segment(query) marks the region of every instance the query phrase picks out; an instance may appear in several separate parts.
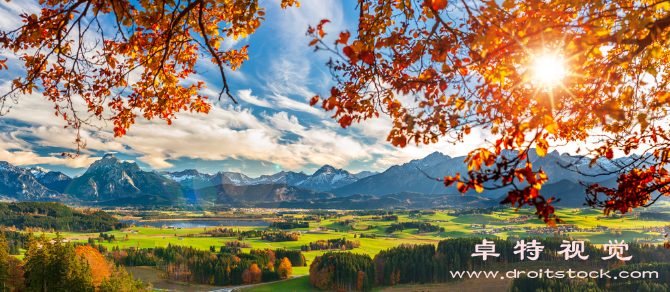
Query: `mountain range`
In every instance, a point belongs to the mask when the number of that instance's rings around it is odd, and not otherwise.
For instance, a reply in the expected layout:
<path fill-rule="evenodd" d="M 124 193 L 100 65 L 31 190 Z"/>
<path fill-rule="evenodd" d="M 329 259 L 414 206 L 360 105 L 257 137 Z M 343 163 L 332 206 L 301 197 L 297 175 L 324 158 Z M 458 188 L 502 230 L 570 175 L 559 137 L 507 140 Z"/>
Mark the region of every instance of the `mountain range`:
<path fill-rule="evenodd" d="M 101 203 L 112 202 L 116 205 L 126 200 L 130 202 L 159 202 L 163 204 L 179 202 L 192 203 L 260 205 L 299 205 L 332 207 L 337 206 L 364 206 L 418 207 L 497 204 L 507 190 L 503 189 L 478 193 L 472 191 L 462 196 L 454 187 L 445 188 L 443 183 L 427 177 L 442 177 L 468 172 L 463 157 L 451 157 L 435 151 L 426 157 L 390 167 L 381 173 L 366 171 L 355 174 L 326 164 L 310 175 L 300 172 L 285 171 L 253 178 L 239 172 L 221 172 L 210 174 L 191 169 L 176 172 L 144 171 L 134 162 L 124 162 L 108 153 L 92 164 L 83 175 L 71 178 L 62 173 L 37 167 L 23 168 L 0 161 L 0 199 L 7 201 L 22 201 L 26 200 L 88 202 Z M 535 170 L 541 168 L 549 175 L 549 181 L 542 187 L 542 193 L 546 198 L 554 197 L 562 199 L 557 205 L 576 207 L 584 203 L 584 187 L 579 182 L 596 182 L 605 186 L 615 186 L 615 174 L 607 173 L 630 162 L 633 157 L 624 157 L 612 160 L 602 159 L 597 166 L 589 167 L 590 159 L 552 152 L 540 158 L 533 150 L 528 154 Z M 502 155 L 517 155 L 509 150 Z M 566 169 L 565 165 L 571 165 L 572 170 Z"/>

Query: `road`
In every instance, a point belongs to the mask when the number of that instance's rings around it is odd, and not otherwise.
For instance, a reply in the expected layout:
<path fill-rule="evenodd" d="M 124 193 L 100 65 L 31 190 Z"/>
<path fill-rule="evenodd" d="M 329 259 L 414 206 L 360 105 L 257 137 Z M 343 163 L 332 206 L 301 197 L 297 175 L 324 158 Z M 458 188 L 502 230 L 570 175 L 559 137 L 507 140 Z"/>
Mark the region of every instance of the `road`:
<path fill-rule="evenodd" d="M 305 276 L 308 276 L 308 274 L 304 274 L 306 275 L 295 276 L 287 279 L 276 281 L 256 284 L 239 286 L 219 289 L 207 291 L 205 292 L 227 292 L 240 291 L 240 289 L 243 289 L 258 286 L 263 285 L 285 281 L 294 279 Z"/>

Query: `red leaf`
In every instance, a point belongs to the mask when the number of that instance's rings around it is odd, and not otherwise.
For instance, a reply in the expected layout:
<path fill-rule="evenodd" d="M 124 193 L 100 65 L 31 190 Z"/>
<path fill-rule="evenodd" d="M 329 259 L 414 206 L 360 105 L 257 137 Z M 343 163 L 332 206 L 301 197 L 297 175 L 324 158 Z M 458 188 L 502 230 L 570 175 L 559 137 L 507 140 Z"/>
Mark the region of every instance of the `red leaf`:
<path fill-rule="evenodd" d="M 352 120 L 351 116 L 347 115 L 346 115 L 341 118 L 340 118 L 339 122 L 342 128 L 345 128 L 351 124 Z"/>
<path fill-rule="evenodd" d="M 374 54 L 366 51 L 365 51 L 361 53 L 363 61 L 367 64 L 369 65 L 373 65 L 375 60 L 375 58 Z"/>
<path fill-rule="evenodd" d="M 319 95 L 317 95 L 313 97 L 310 100 L 310 106 L 314 106 L 319 100 Z"/>

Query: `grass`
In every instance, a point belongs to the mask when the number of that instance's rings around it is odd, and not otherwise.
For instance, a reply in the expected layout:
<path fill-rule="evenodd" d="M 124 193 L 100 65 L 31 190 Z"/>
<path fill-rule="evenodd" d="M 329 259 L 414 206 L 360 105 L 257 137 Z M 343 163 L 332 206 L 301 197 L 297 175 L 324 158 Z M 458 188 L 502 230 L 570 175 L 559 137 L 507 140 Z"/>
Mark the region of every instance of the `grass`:
<path fill-rule="evenodd" d="M 444 229 L 444 231 L 418 234 L 416 229 L 407 229 L 401 232 L 394 232 L 390 238 L 384 229 L 395 221 L 379 221 L 371 220 L 371 216 L 346 216 L 335 219 L 327 219 L 317 223 L 310 223 L 311 227 L 326 227 L 330 231 L 319 233 L 305 233 L 308 229 L 288 230 L 291 232 L 302 231 L 299 241 L 277 242 L 269 242 L 256 238 L 244 239 L 255 249 L 279 249 L 300 250 L 302 246 L 312 241 L 342 238 L 360 241 L 360 247 L 350 251 L 373 256 L 381 251 L 403 244 L 436 244 L 445 238 L 468 237 L 499 237 L 504 239 L 513 234 L 523 238 L 527 234 L 522 230 L 505 231 L 495 235 L 475 235 L 471 232 L 477 229 L 470 228 L 470 224 L 485 225 L 489 227 L 498 227 L 509 226 L 539 228 L 547 225 L 536 219 L 532 219 L 522 224 L 508 224 L 501 221 L 524 215 L 532 215 L 532 211 L 527 209 L 515 210 L 509 207 L 500 212 L 454 217 L 443 211 L 413 219 L 408 215 L 399 215 L 398 222 L 419 221 L 425 220 Z M 204 250 L 209 250 L 210 246 L 221 247 L 224 242 L 238 239 L 234 237 L 219 238 L 211 237 L 190 237 L 186 235 L 204 233 L 206 228 L 177 229 L 138 227 L 133 227 L 138 233 L 123 233 L 119 231 L 107 232 L 116 236 L 117 241 L 110 243 L 106 242 L 100 243 L 109 248 L 115 247 L 126 248 L 133 246 L 143 248 L 165 247 L 169 244 L 191 246 Z M 591 228 L 599 225 L 617 229 L 647 226 L 667 226 L 669 222 L 639 220 L 631 215 L 616 219 L 603 217 L 602 211 L 591 209 L 560 209 L 555 213 L 569 224 L 575 224 L 582 228 Z M 660 233 L 622 230 L 620 237 L 607 232 L 581 232 L 569 233 L 573 238 L 590 241 L 595 244 L 603 244 L 613 240 L 624 240 L 629 243 L 635 239 L 659 237 Z M 293 279 L 254 287 L 244 291 L 319 291 L 309 286 L 308 277 L 300 277 Z M 62 235 L 73 241 L 86 242 L 89 237 L 98 237 L 98 233 L 63 232 Z M 328 251 L 304 252 L 308 266 L 316 257 Z M 309 267 L 293 267 L 293 275 L 305 275 L 309 273 Z M 343 226 L 338 223 L 346 219 L 357 220 L 354 229 L 350 226 Z M 240 230 L 265 230 L 265 227 L 233 227 Z M 357 234 L 378 235 L 377 239 L 353 237 Z M 51 233 L 46 235 L 52 238 L 56 235 Z M 245 248 L 243 252 L 248 252 L 250 248 Z M 194 216 L 201 216 L 204 214 L 194 214 Z"/>
<path fill-rule="evenodd" d="M 293 279 L 266 284 L 248 288 L 241 290 L 247 292 L 273 292 L 277 291 L 288 292 L 298 292 L 323 291 L 313 287 L 309 282 L 309 276 L 304 276 Z"/>

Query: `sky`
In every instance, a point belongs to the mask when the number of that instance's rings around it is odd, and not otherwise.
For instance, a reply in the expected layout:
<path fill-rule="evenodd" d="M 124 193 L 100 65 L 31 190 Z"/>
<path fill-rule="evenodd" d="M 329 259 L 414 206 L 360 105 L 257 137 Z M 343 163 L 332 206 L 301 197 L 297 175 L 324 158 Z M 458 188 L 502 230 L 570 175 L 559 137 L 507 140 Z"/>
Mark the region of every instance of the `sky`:
<path fill-rule="evenodd" d="M 356 30 L 357 13 L 355 9 L 356 1 L 302 1 L 299 8 L 280 9 L 279 0 L 260 0 L 260 6 L 267 8 L 266 19 L 255 33 L 246 38 L 222 44 L 234 48 L 249 45 L 249 59 L 236 71 L 226 71 L 231 92 L 239 104 L 235 104 L 224 98 L 215 102 L 209 114 L 180 113 L 170 126 L 163 120 L 148 121 L 138 118 L 125 137 L 113 138 L 112 125 L 100 124 L 101 129 L 87 128 L 83 132 L 87 146 L 77 158 L 62 158 L 60 153 L 74 149 L 75 132 L 64 128 L 64 121 L 54 115 L 53 103 L 45 100 L 39 92 L 20 97 L 17 104 L 12 104 L 9 113 L 0 117 L 0 160 L 24 167 L 39 166 L 73 175 L 83 173 L 89 165 L 108 152 L 123 160 L 134 161 L 144 170 L 174 171 L 192 169 L 211 173 L 222 171 L 242 172 L 252 177 L 283 171 L 303 171 L 310 174 L 326 164 L 356 172 L 365 171 L 382 171 L 391 166 L 422 158 L 435 151 L 452 156 L 466 155 L 472 146 L 483 144 L 486 137 L 477 133 L 469 135 L 464 143 L 455 145 L 445 143 L 397 148 L 385 140 L 391 127 L 390 119 L 383 116 L 344 129 L 321 108 L 309 106 L 309 99 L 318 93 L 327 94 L 333 84 L 331 76 L 325 64 L 332 55 L 324 51 L 315 52 L 307 45 L 312 39 L 305 34 L 309 25 L 315 26 L 322 18 L 332 21 L 324 27 L 329 42 L 343 30 Z M 26 0 L 13 0 L 0 6 L 0 30 L 13 30 L 21 25 L 20 13 L 39 13 L 38 1 Z M 222 83 L 217 69 L 207 59 L 195 66 L 198 73 L 193 79 L 205 81 L 208 87 L 205 93 L 212 97 L 217 97 Z M 0 59 L 8 58 L 9 70 L 0 70 L 0 93 L 6 92 L 13 78 L 26 74 L 16 57 L 8 52 L 0 51 Z"/>

